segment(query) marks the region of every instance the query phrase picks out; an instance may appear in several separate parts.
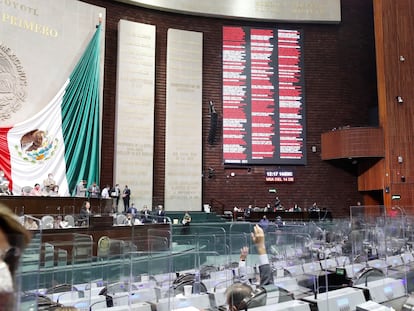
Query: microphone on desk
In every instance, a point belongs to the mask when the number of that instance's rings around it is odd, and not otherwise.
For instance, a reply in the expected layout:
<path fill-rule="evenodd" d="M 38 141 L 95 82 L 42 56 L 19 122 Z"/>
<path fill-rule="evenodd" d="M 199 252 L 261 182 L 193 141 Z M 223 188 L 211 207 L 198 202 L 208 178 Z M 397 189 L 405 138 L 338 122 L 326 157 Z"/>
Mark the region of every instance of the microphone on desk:
<path fill-rule="evenodd" d="M 313 279 L 314 283 L 313 281 L 314 285 L 313 289 L 314 291 L 314 298 L 316 301 L 317 297 L 317 293 L 319 289 L 319 287 L 316 283 L 316 276 L 313 276 L 314 280 Z"/>

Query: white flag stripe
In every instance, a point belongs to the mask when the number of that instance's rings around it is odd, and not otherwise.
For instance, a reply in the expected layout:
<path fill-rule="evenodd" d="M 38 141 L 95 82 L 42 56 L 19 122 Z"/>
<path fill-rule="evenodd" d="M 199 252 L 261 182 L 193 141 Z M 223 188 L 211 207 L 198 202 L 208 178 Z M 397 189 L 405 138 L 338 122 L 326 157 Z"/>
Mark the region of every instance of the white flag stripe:
<path fill-rule="evenodd" d="M 62 131 L 62 125 L 61 106 L 64 94 L 69 81 L 68 79 L 62 88 L 47 106 L 31 118 L 21 123 L 17 124 L 9 131 L 7 136 L 10 153 L 13 188 L 12 190 L 15 195 L 20 195 L 22 187 L 27 186 L 33 187 L 35 183 L 39 183 L 41 186 L 49 173 L 53 174 L 55 180 L 59 186 L 59 195 L 69 195 L 68 183 L 66 178 L 65 149 Z M 38 130 L 38 135 L 42 141 L 42 146 L 34 150 L 26 152 L 22 149 L 29 148 L 32 143 L 30 137 L 23 142 L 28 142 L 22 146 L 22 136 L 34 130 Z"/>

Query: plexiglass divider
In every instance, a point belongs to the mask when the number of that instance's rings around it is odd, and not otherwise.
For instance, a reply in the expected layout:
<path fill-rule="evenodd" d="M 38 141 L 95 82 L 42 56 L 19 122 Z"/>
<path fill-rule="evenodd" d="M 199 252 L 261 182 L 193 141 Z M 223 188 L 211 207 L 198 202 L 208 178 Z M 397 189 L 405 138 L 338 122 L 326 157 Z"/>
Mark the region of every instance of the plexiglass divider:
<path fill-rule="evenodd" d="M 16 303 L 15 310 L 29 310 L 31 309 L 36 310 L 39 301 L 38 290 L 42 290 L 43 287 L 41 283 L 41 270 L 42 260 L 41 256 L 42 244 L 42 230 L 37 231 L 33 231 L 30 243 L 22 253 L 19 259 L 19 266 L 15 275 L 15 288 L 17 289 L 16 296 Z M 40 228 L 40 219 L 27 215 L 23 215 L 19 218 L 22 225 L 26 227 L 29 225 L 33 228 Z"/>
<path fill-rule="evenodd" d="M 377 303 L 388 305 L 389 304 L 394 304 L 400 300 L 405 299 L 408 293 L 407 279 L 407 266 L 404 266 L 403 259 L 403 255 L 406 251 L 410 252 L 406 231 L 407 227 L 407 219 L 403 209 L 394 207 L 387 209 L 383 206 L 352 206 L 350 211 L 351 217 L 351 226 L 348 238 L 352 248 L 352 261 L 354 272 L 352 279 L 352 285 L 356 288 L 363 290 L 369 299 Z"/>
<path fill-rule="evenodd" d="M 260 284 L 259 271 L 260 259 L 250 235 L 257 223 L 243 222 L 231 222 L 224 225 L 190 224 L 190 226 L 174 225 L 166 218 L 151 220 L 152 225 L 161 223 L 169 229 L 153 227 L 141 230 L 146 224 L 118 224 L 115 216 L 113 225 L 128 228 L 121 236 L 107 234 L 94 241 L 91 231 L 82 229 L 82 234 L 68 234 L 63 230 L 57 233 L 54 241 L 41 244 L 41 237 L 51 219 L 34 219 L 40 229 L 35 232 L 31 243 L 23 255 L 17 281 L 21 290 L 21 310 L 33 310 L 33 303 L 22 293 L 40 293 L 53 302 L 75 307 L 79 310 L 98 310 L 118 306 L 139 307 L 164 311 L 193 306 L 200 309 L 215 309 L 226 305 L 226 289 L 235 282 L 247 282 L 256 290 Z M 394 214 L 388 215 L 383 206 L 352 206 L 349 219 L 307 222 L 293 221 L 271 222 L 263 226 L 265 233 L 266 248 L 272 269 L 275 288 L 278 292 L 279 301 L 299 300 L 331 309 L 334 292 L 341 292 L 333 304 L 353 307 L 353 303 L 359 302 L 361 291 L 363 300 L 367 297 L 382 304 L 402 298 L 414 289 L 414 282 L 409 282 L 414 258 L 413 254 L 414 232 L 411 218 L 404 214 L 404 209 L 393 209 Z M 246 245 L 249 249 L 244 268 L 239 267 L 240 250 Z M 80 218 L 74 214 L 74 226 L 86 226 L 90 223 L 76 222 Z M 71 207 L 63 207 L 63 214 L 70 213 Z M 277 303 L 270 298 L 268 303 Z M 28 220 L 22 217 L 22 223 Z"/>

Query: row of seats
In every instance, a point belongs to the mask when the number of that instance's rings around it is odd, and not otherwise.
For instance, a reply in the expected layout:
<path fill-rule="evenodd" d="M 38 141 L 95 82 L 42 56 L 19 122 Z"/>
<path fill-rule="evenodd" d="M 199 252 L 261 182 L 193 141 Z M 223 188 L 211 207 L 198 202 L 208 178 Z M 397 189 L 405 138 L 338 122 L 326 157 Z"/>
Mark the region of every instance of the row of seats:
<path fill-rule="evenodd" d="M 341 256 L 308 262 L 303 263 L 296 265 L 289 265 L 288 261 L 284 260 L 275 261 L 273 264 L 274 268 L 278 271 L 278 277 L 287 276 L 295 276 L 315 273 L 326 270 L 331 270 L 336 267 L 344 267 L 348 268 L 353 266 L 352 270 L 347 272 L 349 277 L 354 277 L 355 272 L 359 271 L 361 267 L 367 266 L 385 270 L 388 268 L 395 268 L 413 263 L 414 259 L 413 253 L 407 251 L 407 252 L 398 255 L 388 256 L 383 259 L 377 259 L 369 260 L 366 262 L 357 262 L 351 263 L 349 256 Z"/>
<path fill-rule="evenodd" d="M 58 215 L 54 216 L 50 215 L 43 215 L 40 221 L 34 220 L 39 223 L 37 228 L 27 228 L 30 229 L 50 229 L 67 228 L 71 228 L 77 226 L 87 226 L 87 220 L 79 218 L 75 219 L 73 215 L 67 214 L 69 215 Z M 114 215 L 113 225 L 138 225 L 143 223 L 143 221 L 137 218 L 129 220 L 126 215 L 122 214 Z M 147 222 L 154 223 L 160 222 L 164 223 L 168 223 L 169 219 L 166 217 L 160 218 L 154 217 L 150 217 Z M 21 216 L 21 222 L 24 226 L 28 216 Z"/>
<path fill-rule="evenodd" d="M 57 292 L 47 291 L 43 293 L 53 301 L 68 306 L 73 306 L 82 311 L 96 311 L 109 310 L 165 311 L 185 309 L 190 311 L 192 306 L 206 310 L 216 310 L 220 306 L 225 305 L 225 290 L 233 281 L 235 274 L 234 268 L 221 271 L 212 271 L 207 279 L 201 280 L 206 289 L 200 293 L 196 292 L 187 297 L 180 292 L 168 292 L 180 278 L 171 273 L 142 277 L 140 281 L 129 283 L 120 282 L 104 286 L 102 281 L 57 288 Z M 329 296 L 320 293 L 319 297 L 310 292 L 299 299 L 298 298 L 284 302 L 280 298 L 289 291 L 278 292 L 275 300 L 270 300 L 271 305 L 253 309 L 258 311 L 273 310 L 284 310 L 291 309 L 307 311 L 311 310 L 311 305 L 315 304 L 321 307 L 325 301 L 334 305 L 330 310 L 338 310 L 338 301 L 353 308 L 349 309 L 354 311 L 356 306 L 367 302 L 363 294 L 364 288 L 347 288 L 328 292 Z M 385 288 L 390 287 L 399 289 L 398 298 L 405 294 L 400 291 L 402 282 L 388 278 L 381 281 Z M 376 299 L 383 299 L 389 296 L 379 295 Z M 186 276 L 195 271 L 185 271 Z M 249 267 L 250 272 L 254 271 L 254 267 Z M 197 291 L 193 282 L 193 291 Z M 376 298 L 374 293 L 370 298 Z M 277 280 L 275 285 L 280 285 Z M 372 283 L 369 287 L 375 287 Z M 389 310 L 385 308 L 380 310 Z"/>

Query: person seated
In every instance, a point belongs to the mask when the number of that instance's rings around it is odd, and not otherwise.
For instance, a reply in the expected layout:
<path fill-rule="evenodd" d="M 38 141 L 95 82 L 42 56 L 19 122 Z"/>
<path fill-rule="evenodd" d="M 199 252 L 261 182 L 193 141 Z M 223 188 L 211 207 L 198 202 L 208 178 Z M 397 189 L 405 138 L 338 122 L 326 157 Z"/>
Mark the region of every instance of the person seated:
<path fill-rule="evenodd" d="M 165 209 L 164 211 L 163 205 L 158 205 L 158 209 L 156 214 L 157 218 L 157 223 L 162 223 L 166 222 L 165 213 Z"/>
<path fill-rule="evenodd" d="M 30 217 L 25 217 L 24 227 L 28 230 L 38 230 L 39 228 L 39 227 L 36 221 L 34 221 L 34 219 Z"/>
<path fill-rule="evenodd" d="M 56 197 L 59 196 L 59 186 L 55 185 L 52 190 L 52 191 L 49 192 L 49 195 L 52 196 Z"/>
<path fill-rule="evenodd" d="M 80 210 L 80 215 L 78 219 L 78 224 L 81 225 L 88 225 L 89 223 L 89 219 L 92 215 L 92 213 L 89 201 L 84 201 L 84 202 Z"/>
<path fill-rule="evenodd" d="M 70 227 L 68 222 L 66 220 L 65 221 L 61 215 L 58 215 L 55 220 L 54 227 L 56 229 L 66 228 Z"/>
<path fill-rule="evenodd" d="M 141 222 L 144 223 L 150 223 L 152 222 L 151 217 L 151 213 L 147 206 L 148 205 L 144 205 L 142 210 L 141 211 Z"/>
<path fill-rule="evenodd" d="M 123 222 L 124 225 L 133 225 L 134 223 L 134 217 L 131 213 L 127 213 L 126 217 Z"/>
<path fill-rule="evenodd" d="M 0 195 L 11 195 L 11 192 L 9 188 L 9 181 L 5 176 L 5 174 L 3 170 L 0 170 Z"/>
<path fill-rule="evenodd" d="M 234 206 L 233 211 L 233 212 L 238 213 L 236 212 L 241 212 L 242 210 L 236 206 Z"/>
<path fill-rule="evenodd" d="M 259 267 L 260 279 L 260 287 L 274 284 L 272 268 L 270 266 L 265 244 L 265 237 L 263 229 L 259 225 L 255 225 L 254 230 L 251 234 L 252 241 L 255 245 L 259 258 L 260 263 Z M 237 282 L 228 287 L 226 291 L 226 301 L 231 311 L 245 310 L 248 306 L 248 299 L 253 296 L 254 291 L 252 287 L 245 282 Z M 240 255 L 240 261 L 245 261 L 247 254 Z"/>
<path fill-rule="evenodd" d="M 191 218 L 190 213 L 189 215 L 188 211 L 186 211 L 183 217 L 182 224 L 185 226 L 189 226 L 191 222 L 192 219 Z"/>
<path fill-rule="evenodd" d="M 129 208 L 128 207 L 127 214 L 130 214 L 134 219 L 138 213 L 138 212 L 137 208 L 136 208 L 134 203 L 133 202 Z"/>
<path fill-rule="evenodd" d="M 281 216 L 277 216 L 275 220 L 275 223 L 277 227 L 280 227 L 284 225 L 284 223 Z"/>
<path fill-rule="evenodd" d="M 318 207 L 316 202 L 315 201 L 309 209 L 309 211 L 320 211 L 320 208 Z"/>
<path fill-rule="evenodd" d="M 190 224 L 192 220 L 192 219 L 188 211 L 186 211 L 181 222 L 183 226 L 181 232 L 182 235 L 186 235 L 190 233 Z"/>
<path fill-rule="evenodd" d="M 253 209 L 252 205 L 248 205 L 247 209 L 244 211 L 244 216 L 245 218 L 249 218 L 250 217 L 253 210 Z"/>
<path fill-rule="evenodd" d="M 268 220 L 266 215 L 263 215 L 262 219 L 260 219 L 259 224 L 259 225 L 264 231 L 268 231 L 267 230 L 269 226 L 269 220 Z"/>
<path fill-rule="evenodd" d="M 33 186 L 35 187 L 30 191 L 30 196 L 41 196 L 43 195 L 41 190 L 40 185 L 41 184 L 37 183 Z"/>
<path fill-rule="evenodd" d="M 301 209 L 296 203 L 293 208 L 293 211 L 296 212 L 300 212 L 301 210 Z"/>

